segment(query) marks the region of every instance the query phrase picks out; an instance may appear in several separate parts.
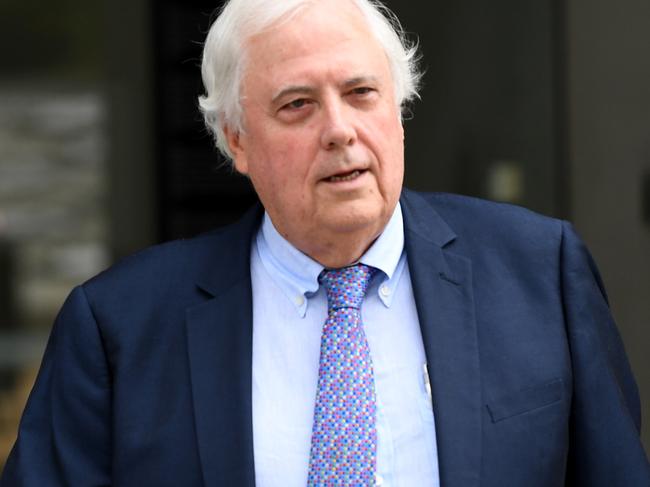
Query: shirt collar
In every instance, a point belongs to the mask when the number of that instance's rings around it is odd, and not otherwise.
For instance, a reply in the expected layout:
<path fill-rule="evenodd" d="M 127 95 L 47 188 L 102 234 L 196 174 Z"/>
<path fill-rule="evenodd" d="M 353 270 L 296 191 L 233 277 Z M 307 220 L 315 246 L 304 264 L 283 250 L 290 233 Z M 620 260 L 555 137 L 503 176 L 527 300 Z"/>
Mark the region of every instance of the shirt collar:
<path fill-rule="evenodd" d="M 370 247 L 361 258 L 360 262 L 364 264 L 378 269 L 391 279 L 395 273 L 401 255 L 403 251 L 404 241 L 403 219 L 400 204 L 398 202 L 394 212 L 384 230 L 377 239 Z"/>
<path fill-rule="evenodd" d="M 316 293 L 319 287 L 318 276 L 325 267 L 297 249 L 276 230 L 267 212 L 256 237 L 256 246 L 261 261 L 270 276 L 296 308 L 301 317 L 305 316 L 309 297 Z M 377 289 L 378 295 L 386 307 L 390 306 L 395 289 L 405 263 L 403 256 L 404 238 L 403 221 L 401 207 L 398 201 L 392 216 L 382 233 L 361 258 L 359 262 L 379 269 L 384 275 L 384 279 L 376 279 L 382 283 Z"/>
<path fill-rule="evenodd" d="M 376 278 L 377 286 L 372 286 L 369 292 L 376 288 L 379 298 L 386 307 L 390 307 L 397 286 L 406 262 L 404 254 L 404 230 L 401 206 L 398 202 L 393 214 L 383 232 L 361 258 L 360 262 L 378 269 L 384 274 L 383 279 Z"/>

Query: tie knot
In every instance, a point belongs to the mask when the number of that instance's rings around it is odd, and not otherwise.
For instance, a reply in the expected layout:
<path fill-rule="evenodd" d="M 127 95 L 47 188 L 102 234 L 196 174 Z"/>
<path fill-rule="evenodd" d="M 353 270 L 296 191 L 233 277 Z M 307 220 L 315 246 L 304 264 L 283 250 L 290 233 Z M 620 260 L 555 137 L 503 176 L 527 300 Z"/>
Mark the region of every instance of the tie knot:
<path fill-rule="evenodd" d="M 361 264 L 337 269 L 326 269 L 321 272 L 318 279 L 320 284 L 324 286 L 326 291 L 329 309 L 334 309 L 348 307 L 359 309 L 369 284 L 377 269 Z"/>

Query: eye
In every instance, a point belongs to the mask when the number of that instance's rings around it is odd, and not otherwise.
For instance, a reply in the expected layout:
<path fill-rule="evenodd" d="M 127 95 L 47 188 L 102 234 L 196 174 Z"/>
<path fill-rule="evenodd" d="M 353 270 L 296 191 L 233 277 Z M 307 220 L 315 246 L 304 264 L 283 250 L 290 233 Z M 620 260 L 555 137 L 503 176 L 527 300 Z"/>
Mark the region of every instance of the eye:
<path fill-rule="evenodd" d="M 292 101 L 282 106 L 281 109 L 297 110 L 303 108 L 308 102 L 308 100 L 304 98 L 301 98 L 293 100 Z"/>
<path fill-rule="evenodd" d="M 373 107 L 379 98 L 379 91 L 376 87 L 370 86 L 358 86 L 353 88 L 347 92 L 347 97 L 349 97 L 350 102 L 354 104 L 359 107 L 368 108 Z"/>
<path fill-rule="evenodd" d="M 357 87 L 352 90 L 351 91 L 352 94 L 357 95 L 366 95 L 376 91 L 374 88 L 363 86 L 359 87 Z"/>
<path fill-rule="evenodd" d="M 310 98 L 296 98 L 284 104 L 278 109 L 277 114 L 278 119 L 287 123 L 295 122 L 303 120 L 309 117 L 312 112 L 313 114 L 313 109 L 316 102 Z"/>

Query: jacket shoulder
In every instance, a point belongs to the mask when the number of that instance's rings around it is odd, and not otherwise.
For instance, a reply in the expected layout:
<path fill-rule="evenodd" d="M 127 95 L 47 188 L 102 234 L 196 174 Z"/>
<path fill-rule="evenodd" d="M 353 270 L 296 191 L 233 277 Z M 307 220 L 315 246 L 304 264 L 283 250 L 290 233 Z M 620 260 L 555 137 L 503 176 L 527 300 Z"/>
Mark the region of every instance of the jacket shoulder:
<path fill-rule="evenodd" d="M 210 246 L 210 241 L 218 246 L 218 239 L 215 234 L 208 234 L 197 237 L 171 241 L 148 247 L 122 259 L 81 285 L 86 291 L 91 293 L 109 288 L 138 287 L 145 285 L 157 287 L 172 279 L 182 279 L 195 268 L 193 261 L 196 255 L 204 253 Z"/>
<path fill-rule="evenodd" d="M 421 198 L 444 220 L 458 237 L 485 246 L 492 244 L 503 245 L 509 242 L 516 243 L 525 243 L 533 246 L 546 245 L 552 242 L 559 246 L 563 231 L 563 221 L 558 219 L 540 214 L 526 208 L 512 204 L 490 201 L 478 198 L 454 194 L 442 193 L 414 193 L 413 196 Z"/>
<path fill-rule="evenodd" d="M 202 283 L 206 283 L 206 289 L 215 288 L 212 284 L 217 283 L 226 286 L 240 279 L 246 278 L 249 266 L 251 242 L 261 218 L 260 208 L 255 208 L 235 223 L 192 238 L 172 241 L 150 247 L 125 258 L 86 282 L 82 286 L 92 307 L 107 309 L 122 309 L 127 304 L 137 302 L 144 308 L 148 302 L 153 306 L 185 305 L 195 301 L 201 293 Z"/>

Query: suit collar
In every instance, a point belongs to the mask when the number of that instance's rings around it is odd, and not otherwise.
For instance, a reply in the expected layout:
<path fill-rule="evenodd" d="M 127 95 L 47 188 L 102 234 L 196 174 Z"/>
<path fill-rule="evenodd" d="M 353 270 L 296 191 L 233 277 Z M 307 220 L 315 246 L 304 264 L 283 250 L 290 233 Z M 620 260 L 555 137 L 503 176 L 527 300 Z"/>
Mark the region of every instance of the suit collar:
<path fill-rule="evenodd" d="M 471 260 L 453 251 L 456 235 L 426 199 L 415 193 L 404 191 L 402 197 L 405 227 L 405 244 L 415 301 L 422 332 L 432 390 L 438 447 L 440 483 L 446 486 L 478 487 L 480 480 L 481 456 L 481 389 L 478 344 L 473 298 Z"/>
<path fill-rule="evenodd" d="M 403 189 L 400 201 L 405 222 L 405 231 L 411 232 L 421 238 L 441 248 L 452 242 L 456 239 L 456 234 L 440 215 L 436 212 L 431 204 L 419 193 L 407 189 Z"/>
<path fill-rule="evenodd" d="M 256 203 L 253 207 L 248 210 L 241 219 L 232 225 L 225 228 L 221 228 L 205 234 L 198 238 L 203 238 L 207 246 L 206 251 L 195 259 L 200 267 L 196 284 L 201 290 L 212 296 L 219 296 L 224 289 L 228 289 L 242 279 L 251 279 L 249 274 L 250 264 L 250 254 L 252 239 L 261 223 L 264 211 L 260 203 Z M 223 272 L 227 269 L 236 272 Z"/>
<path fill-rule="evenodd" d="M 195 258 L 201 265 L 197 285 L 206 297 L 205 301 L 186 310 L 187 342 L 196 432 L 205 487 L 229 485 L 254 487 L 254 471 L 251 386 L 252 382 L 252 297 L 250 273 L 250 256 L 251 242 L 262 215 L 261 205 L 257 205 L 237 223 L 228 229 L 204 235 L 206 250 Z"/>

